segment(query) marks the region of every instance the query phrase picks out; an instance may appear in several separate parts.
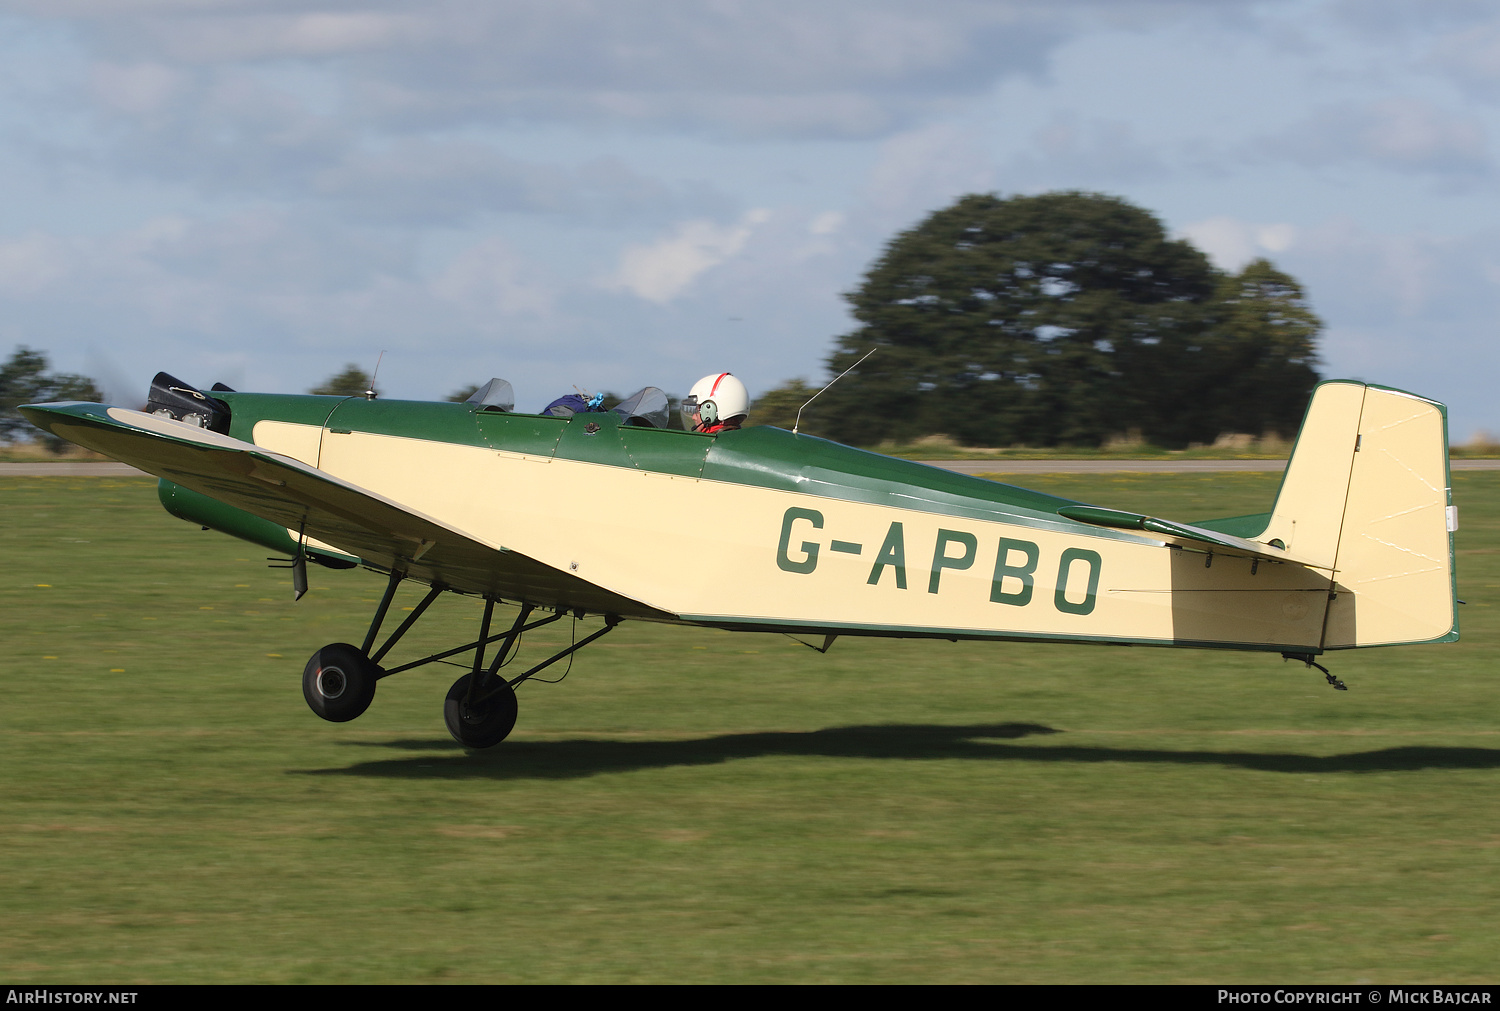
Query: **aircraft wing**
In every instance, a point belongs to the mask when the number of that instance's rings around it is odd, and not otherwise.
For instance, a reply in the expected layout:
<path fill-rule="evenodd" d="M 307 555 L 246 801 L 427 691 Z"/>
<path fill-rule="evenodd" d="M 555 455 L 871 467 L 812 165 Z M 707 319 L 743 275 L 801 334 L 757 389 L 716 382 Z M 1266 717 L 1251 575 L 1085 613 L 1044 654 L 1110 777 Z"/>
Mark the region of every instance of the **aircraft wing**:
<path fill-rule="evenodd" d="M 23 414 L 40 428 L 147 472 L 333 546 L 381 569 L 401 568 L 414 578 L 466 592 L 488 594 L 535 604 L 626 616 L 662 618 L 671 616 L 481 538 L 301 462 L 233 438 L 187 424 L 131 410 L 99 404 L 68 402 L 20 407 Z"/>

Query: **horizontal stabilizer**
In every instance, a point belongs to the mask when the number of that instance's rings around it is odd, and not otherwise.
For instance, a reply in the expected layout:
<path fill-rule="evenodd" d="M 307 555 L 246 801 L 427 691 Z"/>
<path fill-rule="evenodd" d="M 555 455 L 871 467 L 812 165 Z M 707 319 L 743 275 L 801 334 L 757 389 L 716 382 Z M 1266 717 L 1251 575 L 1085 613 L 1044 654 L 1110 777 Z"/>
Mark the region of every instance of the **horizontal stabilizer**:
<path fill-rule="evenodd" d="M 1058 514 L 1070 519 L 1101 526 L 1142 531 L 1155 535 L 1164 541 L 1186 547 L 1213 548 L 1227 554 L 1280 561 L 1307 563 L 1272 544 L 1266 544 L 1197 526 L 1165 520 L 1137 513 L 1091 506 L 1068 506 L 1057 509 Z"/>

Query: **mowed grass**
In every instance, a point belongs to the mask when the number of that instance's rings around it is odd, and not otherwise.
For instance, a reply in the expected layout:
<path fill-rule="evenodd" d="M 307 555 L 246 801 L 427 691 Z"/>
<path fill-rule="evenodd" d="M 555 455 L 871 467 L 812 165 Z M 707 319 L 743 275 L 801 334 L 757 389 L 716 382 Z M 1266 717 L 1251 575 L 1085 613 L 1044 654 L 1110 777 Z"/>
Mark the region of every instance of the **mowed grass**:
<path fill-rule="evenodd" d="M 350 725 L 324 724 L 305 708 L 298 683 L 307 654 L 326 641 L 359 641 L 384 582 L 371 572 L 313 570 L 311 595 L 294 606 L 287 571 L 266 568 L 262 550 L 169 518 L 147 480 L 0 479 L 4 656 L 0 677 L 0 982 L 13 983 L 356 982 L 1494 982 L 1500 882 L 1500 713 L 1494 649 L 1500 588 L 1500 473 L 1458 473 L 1461 643 L 1334 654 L 1327 662 L 1352 690 L 1333 692 L 1318 673 L 1274 656 L 1175 650 L 841 639 L 825 657 L 785 638 L 628 623 L 581 654 L 562 684 L 524 687 L 517 733 L 490 753 L 465 754 L 443 730 L 440 701 L 459 668 L 435 665 L 383 681 L 370 712 Z M 1275 491 L 1274 475 L 1028 477 L 1026 484 L 1085 500 L 1189 520 L 1265 509 Z M 479 602 L 450 596 L 432 609 L 397 655 L 466 642 L 478 621 Z M 528 640 L 520 662 L 534 662 L 574 634 L 567 620 Z"/>

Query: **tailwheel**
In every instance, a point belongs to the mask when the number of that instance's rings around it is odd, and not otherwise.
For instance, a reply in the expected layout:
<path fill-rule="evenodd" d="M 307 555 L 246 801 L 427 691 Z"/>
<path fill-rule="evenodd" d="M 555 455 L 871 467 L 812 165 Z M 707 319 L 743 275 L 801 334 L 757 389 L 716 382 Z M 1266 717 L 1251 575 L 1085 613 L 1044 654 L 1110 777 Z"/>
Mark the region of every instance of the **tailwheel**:
<path fill-rule="evenodd" d="M 311 710 L 322 718 L 332 722 L 347 722 L 363 714 L 372 701 L 381 669 L 358 648 L 346 643 L 334 643 L 322 647 L 313 654 L 305 666 L 303 677 L 303 694 Z"/>
<path fill-rule="evenodd" d="M 471 695 L 470 686 L 475 675 L 471 673 L 459 678 L 448 691 L 444 706 L 444 717 L 447 728 L 454 739 L 468 748 L 480 749 L 494 746 L 504 740 L 512 730 L 517 719 L 518 705 L 514 689 L 502 678 L 491 675 L 484 677 L 481 689 Z"/>

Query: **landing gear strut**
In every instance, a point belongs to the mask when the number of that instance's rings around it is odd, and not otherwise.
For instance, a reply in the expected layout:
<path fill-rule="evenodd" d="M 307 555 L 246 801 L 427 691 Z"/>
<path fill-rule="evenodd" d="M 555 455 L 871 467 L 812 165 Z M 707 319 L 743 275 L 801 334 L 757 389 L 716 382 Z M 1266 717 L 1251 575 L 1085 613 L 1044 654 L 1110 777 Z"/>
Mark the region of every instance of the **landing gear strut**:
<path fill-rule="evenodd" d="M 505 740 L 515 725 L 518 708 L 515 687 L 614 629 L 621 619 L 616 615 L 605 615 L 606 626 L 512 679 L 498 675 L 524 633 L 567 617 L 566 608 L 534 621 L 528 621 L 536 606 L 523 603 L 510 630 L 490 635 L 490 626 L 496 599 L 487 596 L 478 640 L 421 659 L 387 669 L 378 664 L 447 587 L 436 584 L 376 652 L 370 653 L 404 572 L 394 569 L 361 648 L 340 642 L 322 647 L 309 659 L 303 674 L 303 693 L 310 707 L 318 716 L 333 722 L 346 722 L 360 716 L 371 703 L 379 679 L 471 650 L 475 652 L 471 670 L 452 685 L 444 702 L 444 722 L 454 739 L 470 749 L 488 748 Z M 486 645 L 504 640 L 488 666 L 483 663 Z M 581 609 L 573 616 L 583 617 Z"/>

